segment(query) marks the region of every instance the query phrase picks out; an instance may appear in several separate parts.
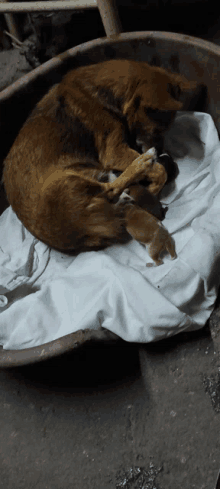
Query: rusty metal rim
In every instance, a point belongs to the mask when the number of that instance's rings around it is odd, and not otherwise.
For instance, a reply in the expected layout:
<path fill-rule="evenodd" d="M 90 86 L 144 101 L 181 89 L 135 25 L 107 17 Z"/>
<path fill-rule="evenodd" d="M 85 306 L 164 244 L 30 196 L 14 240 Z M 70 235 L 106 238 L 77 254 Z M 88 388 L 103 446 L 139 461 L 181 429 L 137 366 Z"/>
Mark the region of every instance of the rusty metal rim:
<path fill-rule="evenodd" d="M 1 346 L 0 357 L 0 367 L 10 367 L 21 366 L 26 364 L 33 363 L 44 360 L 48 359 L 55 356 L 60 355 L 66 352 L 75 348 L 86 340 L 86 331 L 79 331 L 79 332 L 70 334 L 58 339 L 39 346 L 25 349 L 17 350 L 4 350 Z"/>
<path fill-rule="evenodd" d="M 106 45 L 110 45 L 116 42 L 120 42 L 145 39 L 152 39 L 156 38 L 162 40 L 176 41 L 174 43 L 183 43 L 186 45 L 207 50 L 212 54 L 220 55 L 220 47 L 211 42 L 205 41 L 198 38 L 186 35 L 166 32 L 150 31 L 139 31 L 141 32 L 123 33 L 116 36 L 111 36 L 111 38 L 98 38 L 70 49 L 55 57 L 23 76 L 1 92 L 0 93 L 0 102 L 6 100 L 21 88 L 27 87 L 29 83 L 39 75 L 45 75 L 52 69 L 59 67 L 65 59 L 71 58 L 88 50 L 96 46 Z"/>
<path fill-rule="evenodd" d="M 115 342 L 121 340 L 117 335 L 103 328 L 96 330 L 86 329 L 71 333 L 62 337 L 39 346 L 20 350 L 4 350 L 2 346 L 0 346 L 0 368 L 4 368 L 22 366 L 35 363 L 55 357 L 71 351 L 86 343 L 96 340 L 97 341 L 103 341 L 105 340 Z"/>
<path fill-rule="evenodd" d="M 0 103 L 18 92 L 20 88 L 28 87 L 28 84 L 39 76 L 45 75 L 52 69 L 59 67 L 65 59 L 72 58 L 77 55 L 88 51 L 96 46 L 108 46 L 115 43 L 136 40 L 140 41 L 148 39 L 149 41 L 154 39 L 167 40 L 206 50 L 208 53 L 220 56 L 220 48 L 212 43 L 191 36 L 166 32 L 148 31 L 142 31 L 140 32 L 125 33 L 109 38 L 101 38 L 93 40 L 70 49 L 48 61 L 22 77 L 0 93 Z M 100 328 L 100 330 L 80 330 L 58 339 L 39 346 L 20 350 L 4 350 L 0 346 L 0 368 L 14 367 L 34 363 L 51 358 L 72 350 L 83 344 L 92 340 L 119 339 L 117 336 L 109 331 Z"/>

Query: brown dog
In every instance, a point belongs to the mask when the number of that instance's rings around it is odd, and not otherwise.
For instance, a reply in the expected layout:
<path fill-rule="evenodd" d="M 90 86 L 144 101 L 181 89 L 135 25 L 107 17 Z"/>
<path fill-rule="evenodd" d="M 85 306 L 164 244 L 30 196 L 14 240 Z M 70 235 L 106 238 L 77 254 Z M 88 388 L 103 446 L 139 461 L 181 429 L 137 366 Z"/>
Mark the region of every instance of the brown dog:
<path fill-rule="evenodd" d="M 145 145 L 147 136 L 147 149 L 154 147 L 162 149 L 163 134 L 182 105 L 178 100 L 180 91 L 193 89 L 197 84 L 188 81 L 180 75 L 171 74 L 160 68 L 151 67 L 146 63 L 127 60 L 114 60 L 76 69 L 70 72 L 43 97 L 25 123 L 15 141 L 4 163 L 3 179 L 9 203 L 25 227 L 36 237 L 55 249 L 66 252 L 76 252 L 100 249 L 118 243 L 124 243 L 133 237 L 147 244 L 151 243 L 150 252 L 156 263 L 160 264 L 159 253 L 166 249 L 174 258 L 175 252 L 171 237 L 164 227 L 161 235 L 161 223 L 146 211 L 134 204 L 116 202 L 123 190 L 146 177 L 150 182 L 148 189 L 151 194 L 157 195 L 165 184 L 167 176 L 164 167 L 155 161 L 155 155 L 146 153 L 141 155 L 129 146 L 129 138 L 145 137 Z M 100 182 L 102 171 L 117 170 L 123 173 L 112 183 Z M 138 202 L 138 189 L 135 185 L 135 198 Z"/>

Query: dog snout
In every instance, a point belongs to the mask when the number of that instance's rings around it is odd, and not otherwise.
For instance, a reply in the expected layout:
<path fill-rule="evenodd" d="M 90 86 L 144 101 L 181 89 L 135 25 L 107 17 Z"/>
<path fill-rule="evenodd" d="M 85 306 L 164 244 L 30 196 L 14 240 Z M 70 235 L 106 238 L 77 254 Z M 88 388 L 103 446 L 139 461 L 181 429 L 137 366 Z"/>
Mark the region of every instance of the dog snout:
<path fill-rule="evenodd" d="M 163 136 L 157 133 L 155 134 L 147 134 L 145 133 L 144 135 L 140 134 L 138 134 L 136 141 L 137 144 L 141 146 L 143 151 L 147 151 L 149 149 L 153 147 L 155 147 L 158 155 L 160 155 L 163 151 Z"/>

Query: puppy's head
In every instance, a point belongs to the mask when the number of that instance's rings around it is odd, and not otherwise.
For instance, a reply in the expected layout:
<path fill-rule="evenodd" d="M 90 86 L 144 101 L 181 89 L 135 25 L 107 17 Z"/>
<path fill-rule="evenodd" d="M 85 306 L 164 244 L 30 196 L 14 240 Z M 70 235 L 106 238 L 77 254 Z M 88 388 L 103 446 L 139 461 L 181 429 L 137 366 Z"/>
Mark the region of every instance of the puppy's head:
<path fill-rule="evenodd" d="M 183 105 L 180 99 L 182 92 L 189 91 L 194 89 L 198 86 L 196 82 L 190 82 L 180 75 L 170 73 L 160 68 L 151 67 L 146 64 L 146 67 L 142 68 L 138 83 L 131 97 L 124 103 L 123 112 L 126 117 L 130 131 L 135 133 L 136 137 L 144 140 L 149 146 L 155 146 L 159 154 L 163 149 L 163 135 L 174 120 L 177 110 L 181 110 Z"/>

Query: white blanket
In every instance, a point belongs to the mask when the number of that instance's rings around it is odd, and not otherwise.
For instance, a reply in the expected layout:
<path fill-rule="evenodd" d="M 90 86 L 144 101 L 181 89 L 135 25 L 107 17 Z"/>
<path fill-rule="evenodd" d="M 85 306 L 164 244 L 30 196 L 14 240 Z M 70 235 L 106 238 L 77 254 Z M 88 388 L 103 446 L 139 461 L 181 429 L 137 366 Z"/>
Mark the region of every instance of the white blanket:
<path fill-rule="evenodd" d="M 82 253 L 75 257 L 69 257 L 50 249 L 31 235 L 20 222 L 10 207 L 3 214 L 0 219 L 0 340 L 4 349 L 20 349 L 40 345 L 78 330 L 87 328 L 96 329 L 102 326 L 115 333 L 127 341 L 148 342 L 158 340 L 185 330 L 190 331 L 198 329 L 204 326 L 213 309 L 220 281 L 220 142 L 212 117 L 203 113 L 189 113 L 179 112 L 172 127 L 166 135 L 166 148 L 177 162 L 180 171 L 175 183 L 166 186 L 162 192 L 162 202 L 169 207 L 163 222 L 175 240 L 178 257 L 172 261 L 168 255 L 164 257 L 164 265 L 150 268 L 145 265 L 152 262 L 145 247 L 134 240 L 126 245 L 113 246 L 103 251 Z"/>

